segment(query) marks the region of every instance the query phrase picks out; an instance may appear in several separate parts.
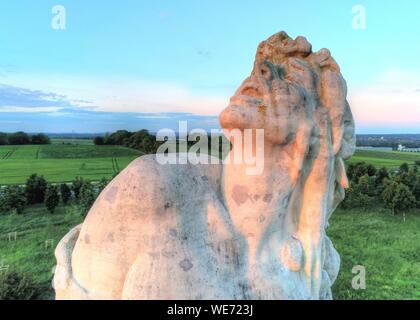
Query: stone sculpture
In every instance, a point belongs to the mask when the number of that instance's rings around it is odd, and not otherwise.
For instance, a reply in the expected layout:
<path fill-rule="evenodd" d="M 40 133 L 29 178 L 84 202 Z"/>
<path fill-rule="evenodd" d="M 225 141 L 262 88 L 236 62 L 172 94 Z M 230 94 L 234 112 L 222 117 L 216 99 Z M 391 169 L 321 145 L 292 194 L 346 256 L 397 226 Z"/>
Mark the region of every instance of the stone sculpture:
<path fill-rule="evenodd" d="M 264 149 L 264 171 L 259 175 L 246 175 L 245 164 L 203 165 L 161 165 L 156 162 L 156 155 L 143 156 L 134 161 L 108 185 L 95 202 L 83 224 L 70 231 L 61 241 L 56 250 L 57 266 L 54 281 L 57 299 L 332 299 L 331 287 L 337 276 L 340 259 L 325 231 L 331 214 L 343 199 L 347 181 L 343 160 L 351 157 L 355 148 L 354 122 L 346 96 L 346 84 L 335 61 L 326 48 L 312 53 L 311 44 L 303 37 L 291 38 L 284 32 L 280 32 L 259 44 L 252 73 L 243 83 L 219 118 L 223 128 L 254 129 L 263 128 L 265 132 Z M 236 147 L 233 140 L 232 153 Z"/>

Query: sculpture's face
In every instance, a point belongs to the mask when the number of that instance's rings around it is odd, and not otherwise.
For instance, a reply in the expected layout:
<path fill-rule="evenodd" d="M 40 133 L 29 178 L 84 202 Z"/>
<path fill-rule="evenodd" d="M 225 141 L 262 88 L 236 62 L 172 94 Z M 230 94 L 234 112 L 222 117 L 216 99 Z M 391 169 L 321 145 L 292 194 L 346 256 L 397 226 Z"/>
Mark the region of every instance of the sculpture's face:
<path fill-rule="evenodd" d="M 225 129 L 264 129 L 265 140 L 273 144 L 280 144 L 287 143 L 292 140 L 303 121 L 308 121 L 312 112 L 312 108 L 308 94 L 310 93 L 305 87 L 311 82 L 310 71 L 307 67 L 303 66 L 296 68 L 296 62 L 294 61 L 283 66 L 276 65 L 265 60 L 255 67 L 253 73 L 242 84 L 231 99 L 228 107 L 221 113 L 220 118 L 221 126 Z"/>

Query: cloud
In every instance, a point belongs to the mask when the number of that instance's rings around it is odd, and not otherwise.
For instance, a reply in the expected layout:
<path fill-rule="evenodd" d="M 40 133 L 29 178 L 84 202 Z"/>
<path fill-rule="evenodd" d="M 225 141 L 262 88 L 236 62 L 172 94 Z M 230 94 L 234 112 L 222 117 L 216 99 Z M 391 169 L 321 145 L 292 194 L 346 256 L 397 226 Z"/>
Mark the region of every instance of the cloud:
<path fill-rule="evenodd" d="M 66 96 L 50 92 L 46 92 L 38 90 L 33 90 L 4 84 L 0 84 L 0 112 L 50 112 L 57 111 L 61 108 L 75 106 Z"/>
<path fill-rule="evenodd" d="M 147 81 L 138 79 L 120 78 L 115 77 L 109 78 L 51 75 L 22 75 L 16 74 L 7 79 L 7 85 L 1 85 L 0 100 L 3 95 L 9 98 L 0 103 L 0 111 L 2 106 L 31 107 L 57 107 L 62 108 L 66 107 L 88 109 L 106 112 L 160 113 L 181 112 L 205 115 L 218 115 L 227 104 L 229 100 L 230 89 L 211 88 L 191 87 L 181 83 L 158 81 Z"/>

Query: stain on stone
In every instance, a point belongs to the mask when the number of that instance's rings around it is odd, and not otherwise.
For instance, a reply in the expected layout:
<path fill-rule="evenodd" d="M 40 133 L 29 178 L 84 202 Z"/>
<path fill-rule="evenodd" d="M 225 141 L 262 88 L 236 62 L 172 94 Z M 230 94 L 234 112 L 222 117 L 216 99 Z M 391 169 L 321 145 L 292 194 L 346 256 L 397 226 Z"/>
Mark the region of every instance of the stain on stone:
<path fill-rule="evenodd" d="M 266 111 L 267 107 L 265 105 L 261 104 L 260 106 L 259 104 L 258 111 L 258 112 L 264 114 L 262 115 L 266 115 Z"/>
<path fill-rule="evenodd" d="M 88 234 L 87 233 L 84 237 L 84 240 L 86 244 L 89 244 L 90 242 L 90 238 Z"/>
<path fill-rule="evenodd" d="M 253 195 L 255 196 L 253 197 L 255 201 L 258 201 L 260 197 L 260 195 L 256 194 L 257 195 Z"/>
<path fill-rule="evenodd" d="M 249 196 L 248 192 L 248 188 L 243 186 L 237 185 L 236 184 L 233 188 L 232 193 L 232 197 L 235 202 L 238 206 L 243 204 L 248 200 Z"/>
<path fill-rule="evenodd" d="M 114 235 L 112 232 L 108 234 L 107 238 L 110 242 L 114 242 Z"/>
<path fill-rule="evenodd" d="M 165 202 L 164 208 L 165 210 L 169 209 L 172 205 L 171 203 L 167 202 L 166 204 Z"/>
<path fill-rule="evenodd" d="M 265 194 L 263 199 L 264 201 L 264 202 L 268 203 L 272 200 L 273 196 L 272 194 Z"/>
<path fill-rule="evenodd" d="M 106 192 L 105 197 L 106 200 L 112 203 L 113 202 L 114 202 L 118 191 L 118 187 L 113 186 Z"/>
<path fill-rule="evenodd" d="M 286 143 L 290 143 L 295 137 L 295 133 L 293 132 L 292 132 L 288 134 L 286 138 Z"/>
<path fill-rule="evenodd" d="M 208 177 L 203 175 L 202 177 L 201 175 L 201 179 L 204 181 L 208 181 Z"/>
<path fill-rule="evenodd" d="M 189 259 L 185 259 L 181 261 L 180 260 L 179 266 L 185 271 L 189 271 L 193 266 L 193 265 Z"/>
<path fill-rule="evenodd" d="M 169 233 L 172 237 L 177 237 L 178 233 L 176 229 L 171 229 L 170 228 Z"/>

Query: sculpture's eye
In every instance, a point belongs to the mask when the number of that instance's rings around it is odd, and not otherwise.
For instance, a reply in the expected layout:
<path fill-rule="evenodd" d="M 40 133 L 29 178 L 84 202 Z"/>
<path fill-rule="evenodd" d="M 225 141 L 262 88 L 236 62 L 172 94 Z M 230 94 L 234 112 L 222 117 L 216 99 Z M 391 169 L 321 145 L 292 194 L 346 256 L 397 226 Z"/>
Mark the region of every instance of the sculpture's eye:
<path fill-rule="evenodd" d="M 272 80 L 272 71 L 269 65 L 267 64 L 262 64 L 260 70 L 261 75 L 267 80 L 269 81 Z"/>
<path fill-rule="evenodd" d="M 242 90 L 241 94 L 244 95 L 255 98 L 261 98 L 261 95 L 257 88 L 249 86 L 250 87 L 246 87 Z"/>

